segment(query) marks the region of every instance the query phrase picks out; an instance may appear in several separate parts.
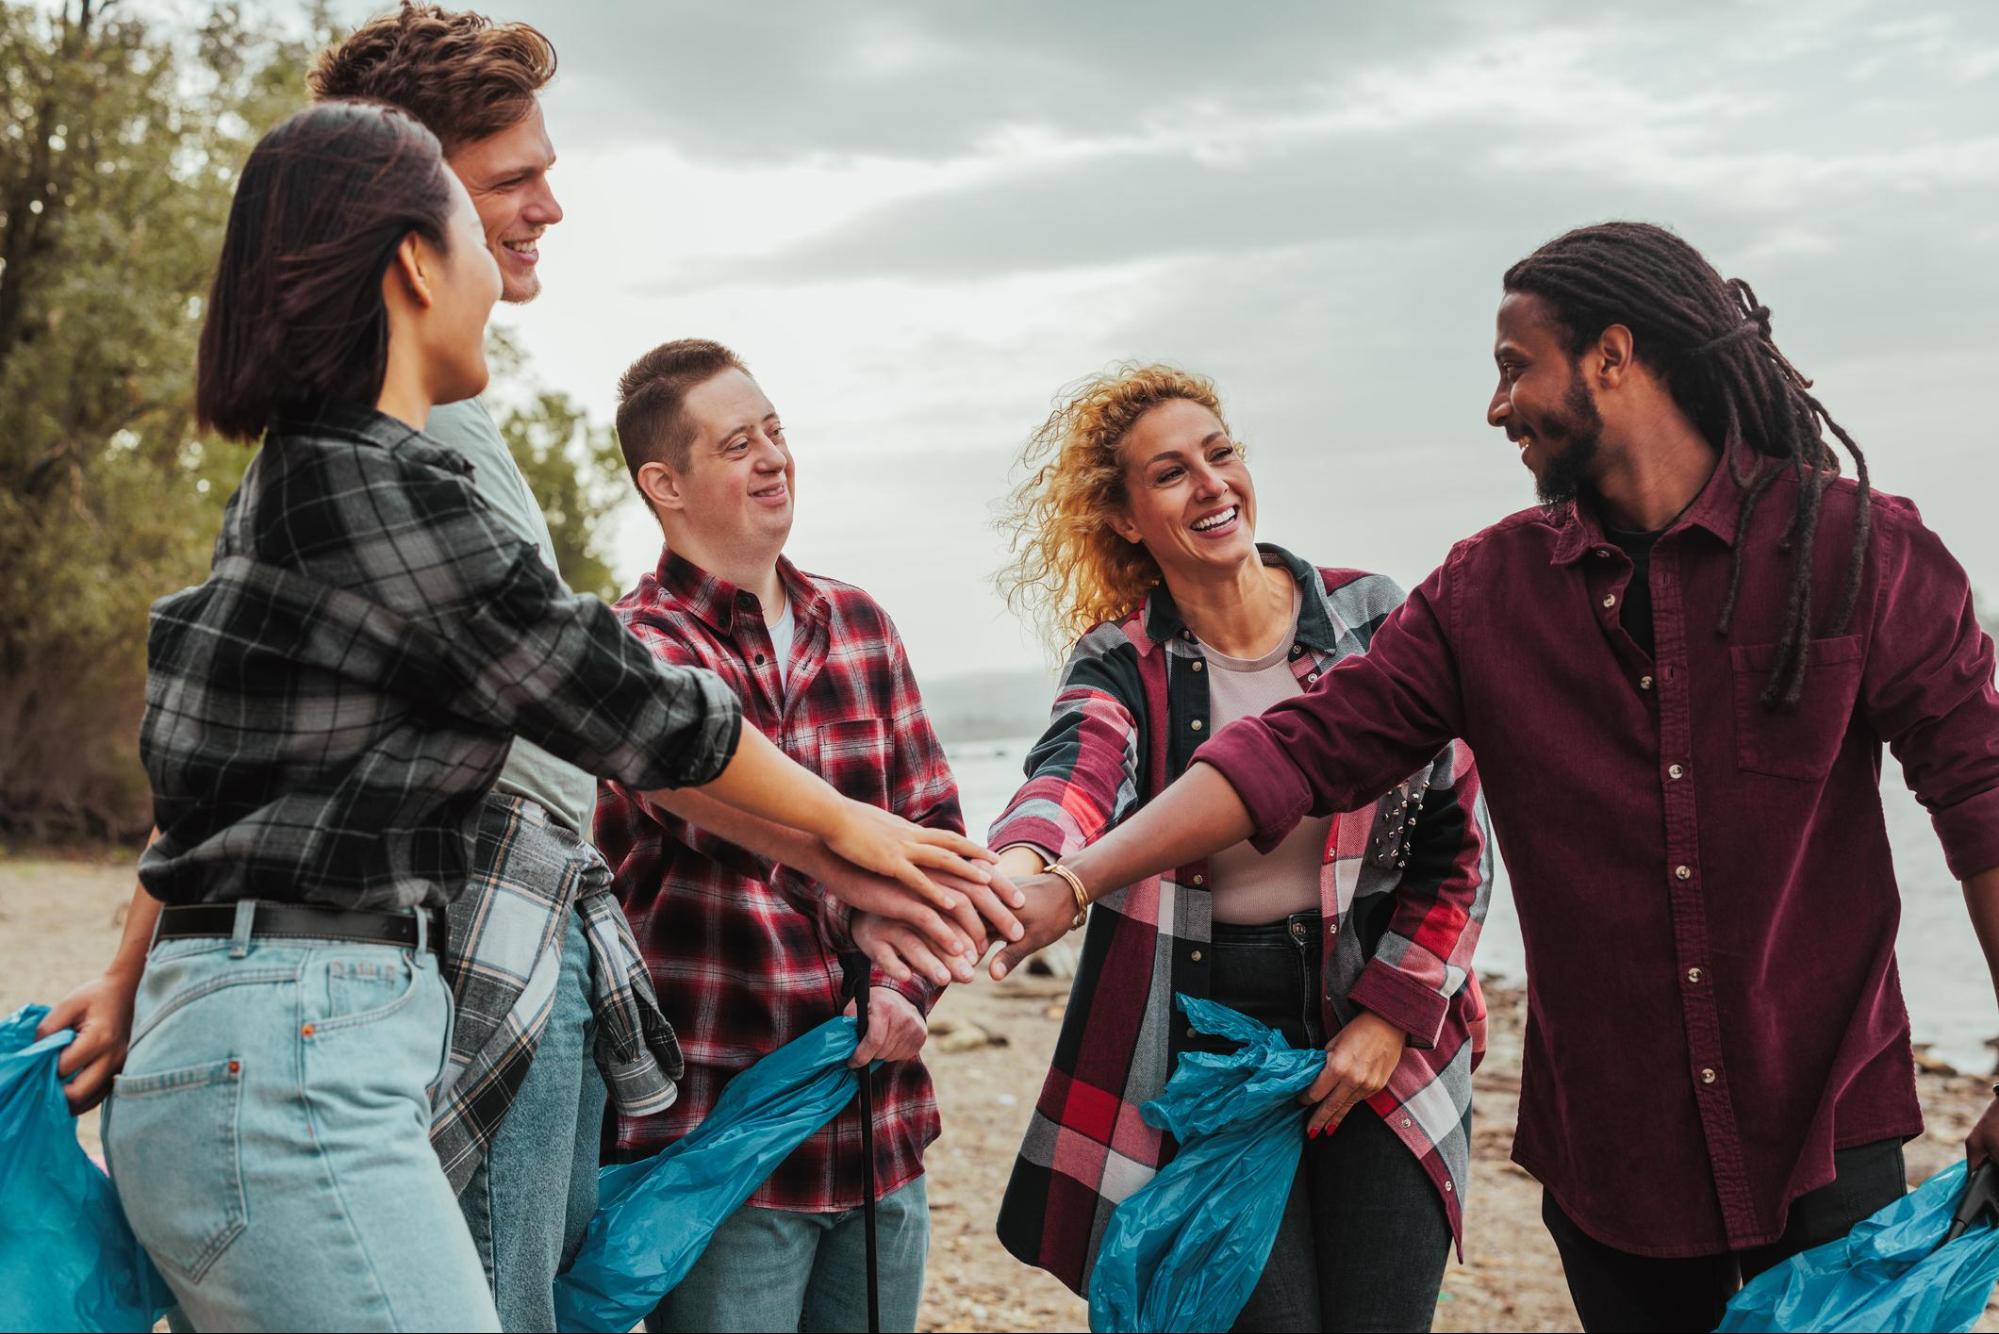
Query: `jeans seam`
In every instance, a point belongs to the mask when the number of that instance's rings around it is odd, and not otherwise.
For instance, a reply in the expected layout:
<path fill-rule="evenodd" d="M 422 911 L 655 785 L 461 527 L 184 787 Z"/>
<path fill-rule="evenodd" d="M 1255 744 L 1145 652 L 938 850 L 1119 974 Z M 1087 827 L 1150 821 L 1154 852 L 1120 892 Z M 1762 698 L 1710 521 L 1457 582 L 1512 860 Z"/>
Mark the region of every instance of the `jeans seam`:
<path fill-rule="evenodd" d="M 151 1015 L 142 1027 L 135 1028 L 127 1047 L 133 1046 L 156 1030 L 164 1020 L 194 1001 L 221 990 L 236 986 L 278 983 L 296 980 L 298 974 L 295 968 L 291 970 L 264 969 L 253 972 L 233 973 L 176 992 Z"/>
<path fill-rule="evenodd" d="M 337 1203 L 340 1220 L 360 1257 L 376 1295 L 387 1312 L 392 1326 L 397 1329 L 404 1328 L 393 1299 L 375 1263 L 374 1257 L 355 1223 L 346 1192 L 327 1154 L 322 1136 L 315 1131 L 309 1135 L 313 1153 L 319 1164 L 330 1193 Z M 299 1056 L 298 1093 L 310 1124 L 318 1120 L 309 1078 L 305 1069 L 305 1050 L 311 1040 L 302 1036 L 294 1040 Z"/>

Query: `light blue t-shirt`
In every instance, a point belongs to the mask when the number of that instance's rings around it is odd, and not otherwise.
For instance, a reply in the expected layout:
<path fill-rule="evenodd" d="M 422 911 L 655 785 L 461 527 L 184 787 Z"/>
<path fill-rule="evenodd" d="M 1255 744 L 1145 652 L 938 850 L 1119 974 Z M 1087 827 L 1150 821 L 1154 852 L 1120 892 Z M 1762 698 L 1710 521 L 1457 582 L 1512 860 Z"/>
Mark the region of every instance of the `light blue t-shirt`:
<path fill-rule="evenodd" d="M 544 562 L 555 569 L 552 534 L 527 482 L 507 448 L 493 420 L 478 398 L 434 407 L 424 434 L 464 455 L 474 465 L 474 488 L 509 528 L 537 548 Z M 527 740 L 516 737 L 494 791 L 532 800 L 544 807 L 552 817 L 586 838 L 590 837 L 596 797 L 596 778 Z"/>

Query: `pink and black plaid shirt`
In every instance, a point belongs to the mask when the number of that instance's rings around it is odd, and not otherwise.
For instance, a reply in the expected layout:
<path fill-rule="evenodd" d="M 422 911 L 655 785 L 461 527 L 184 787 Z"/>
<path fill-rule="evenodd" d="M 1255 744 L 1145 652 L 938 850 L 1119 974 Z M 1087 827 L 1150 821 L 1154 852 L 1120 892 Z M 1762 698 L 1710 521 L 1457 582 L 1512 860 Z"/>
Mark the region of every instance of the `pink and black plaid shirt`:
<path fill-rule="evenodd" d="M 676 1103 L 656 1116 L 617 1116 L 612 1155 L 626 1160 L 655 1152 L 699 1125 L 734 1074 L 843 1009 L 841 968 L 811 900 L 774 886 L 772 863 L 686 823 L 620 784 L 601 788 L 595 839 L 615 874 L 615 890 L 639 941 L 664 1013 L 679 1036 L 686 1067 Z M 626 627 L 663 660 L 714 671 L 741 698 L 745 717 L 791 757 L 849 796 L 891 810 L 916 823 L 964 832 L 957 791 L 893 624 L 872 598 L 855 588 L 778 563 L 796 621 L 786 689 L 777 670 L 772 642 L 756 597 L 664 551 L 658 568 L 614 606 Z M 859 1117 L 852 1105 L 783 1162 L 749 1200 L 751 1205 L 804 1212 L 836 1212 L 862 1205 Z M 940 1131 L 931 1078 L 920 1059 L 886 1065 L 877 1073 L 875 1143 L 878 1198 L 920 1175 L 923 1149 Z M 926 1012 L 935 992 L 924 983 L 895 987 Z"/>

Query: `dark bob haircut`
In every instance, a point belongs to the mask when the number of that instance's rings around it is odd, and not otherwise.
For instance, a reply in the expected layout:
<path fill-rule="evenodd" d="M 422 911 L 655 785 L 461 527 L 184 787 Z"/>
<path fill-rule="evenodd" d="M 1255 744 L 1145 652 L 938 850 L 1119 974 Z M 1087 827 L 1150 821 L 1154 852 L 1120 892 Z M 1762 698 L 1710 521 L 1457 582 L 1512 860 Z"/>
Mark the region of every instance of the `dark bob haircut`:
<path fill-rule="evenodd" d="M 413 232 L 443 249 L 452 201 L 449 175 L 436 137 L 407 114 L 376 103 L 328 102 L 299 111 L 268 133 L 253 150 L 238 181 L 199 345 L 195 407 L 200 425 L 237 442 L 254 443 L 277 416 L 331 401 L 375 403 L 385 375 L 388 327 L 381 281 L 398 245 Z"/>

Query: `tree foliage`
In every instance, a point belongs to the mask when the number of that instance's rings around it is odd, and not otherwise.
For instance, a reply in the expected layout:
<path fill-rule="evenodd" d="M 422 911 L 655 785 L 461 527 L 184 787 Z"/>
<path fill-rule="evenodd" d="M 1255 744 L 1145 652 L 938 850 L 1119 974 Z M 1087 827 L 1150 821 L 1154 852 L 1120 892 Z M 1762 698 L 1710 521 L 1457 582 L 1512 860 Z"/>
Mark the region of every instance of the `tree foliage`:
<path fill-rule="evenodd" d="M 621 590 L 601 550 L 609 519 L 631 494 L 623 459 L 610 427 L 596 422 L 569 395 L 535 386 L 517 342 L 497 325 L 490 333 L 488 358 L 493 377 L 496 425 L 548 521 L 559 571 L 572 589 L 610 599 Z"/>
<path fill-rule="evenodd" d="M 239 166 L 259 135 L 301 104 L 310 54 L 335 35 L 322 8 L 287 35 L 249 24 L 235 5 L 216 7 L 197 29 L 167 28 L 110 0 L 66 0 L 59 6 L 0 0 L 0 835 L 121 837 L 144 831 L 150 818 L 135 740 L 143 699 L 147 610 L 153 599 L 204 577 L 221 512 L 251 453 L 197 433 L 192 418 L 192 375 L 203 306 Z M 604 432 L 562 395 L 545 394 L 497 415 L 550 516 L 563 566 L 581 588 L 607 589 L 611 580 L 591 545 L 591 528 L 610 507 L 602 482 L 616 454 Z"/>
<path fill-rule="evenodd" d="M 104 0 L 73 0 L 54 10 L 6 0 L 0 7 L 0 823 L 15 832 L 113 835 L 144 824 L 144 791 L 133 740 L 142 699 L 146 608 L 157 595 L 200 578 L 223 501 L 247 461 L 245 451 L 197 437 L 191 419 L 191 370 L 203 302 L 238 166 L 257 135 L 297 104 L 314 33 L 287 40 L 253 32 L 235 8 L 216 9 L 197 32 L 168 33 Z"/>

